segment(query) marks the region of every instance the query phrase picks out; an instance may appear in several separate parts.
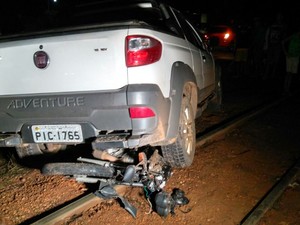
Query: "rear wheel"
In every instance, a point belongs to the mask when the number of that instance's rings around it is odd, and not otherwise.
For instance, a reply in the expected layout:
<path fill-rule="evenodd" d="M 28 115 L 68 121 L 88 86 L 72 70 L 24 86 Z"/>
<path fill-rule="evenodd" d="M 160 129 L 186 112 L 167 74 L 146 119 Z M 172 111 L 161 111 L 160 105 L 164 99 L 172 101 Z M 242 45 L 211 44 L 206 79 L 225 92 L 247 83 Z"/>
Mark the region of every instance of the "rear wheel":
<path fill-rule="evenodd" d="M 73 175 L 84 175 L 88 176 L 97 177 L 112 178 L 114 175 L 115 170 L 111 167 L 106 167 L 99 165 L 87 163 L 72 163 L 66 162 L 68 163 L 49 163 L 45 165 L 42 169 L 42 173 L 46 175 L 64 175 L 68 176 Z"/>
<path fill-rule="evenodd" d="M 195 122 L 193 110 L 192 106 L 189 99 L 184 96 L 182 100 L 180 117 L 178 135 L 175 142 L 171 144 L 161 147 L 163 156 L 165 160 L 170 166 L 180 168 L 189 167 L 192 163 L 194 158 L 195 150 L 196 137 L 195 130 Z"/>

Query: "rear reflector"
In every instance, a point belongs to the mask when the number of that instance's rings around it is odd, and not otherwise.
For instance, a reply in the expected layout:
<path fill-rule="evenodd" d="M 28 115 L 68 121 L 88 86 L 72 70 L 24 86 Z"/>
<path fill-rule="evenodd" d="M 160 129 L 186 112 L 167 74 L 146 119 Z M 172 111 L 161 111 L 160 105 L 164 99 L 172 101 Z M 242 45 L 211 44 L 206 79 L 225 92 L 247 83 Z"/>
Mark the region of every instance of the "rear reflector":
<path fill-rule="evenodd" d="M 130 109 L 129 107 L 130 118 L 134 119 L 139 118 L 143 118 L 154 117 L 155 115 L 154 111 L 150 108 L 146 107 L 131 107 Z"/>

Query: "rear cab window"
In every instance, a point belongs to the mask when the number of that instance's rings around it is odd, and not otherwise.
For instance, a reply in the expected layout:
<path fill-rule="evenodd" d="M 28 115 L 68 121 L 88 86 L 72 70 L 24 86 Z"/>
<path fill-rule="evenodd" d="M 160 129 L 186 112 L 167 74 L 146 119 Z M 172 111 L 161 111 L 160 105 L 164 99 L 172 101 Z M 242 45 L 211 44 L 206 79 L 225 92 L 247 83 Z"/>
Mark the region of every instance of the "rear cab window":
<path fill-rule="evenodd" d="M 155 29 L 167 32 L 176 35 L 181 35 L 177 28 L 173 29 L 173 27 L 168 23 L 168 19 L 156 1 L 147 0 L 143 1 L 135 0 L 104 0 L 100 1 L 90 0 L 62 0 L 54 2 L 53 0 L 28 0 L 24 1 L 10 0 L 0 10 L 0 35 L 15 35 L 27 33 L 39 32 L 79 27 L 103 24 L 108 23 L 116 23 L 119 21 L 141 21 Z"/>

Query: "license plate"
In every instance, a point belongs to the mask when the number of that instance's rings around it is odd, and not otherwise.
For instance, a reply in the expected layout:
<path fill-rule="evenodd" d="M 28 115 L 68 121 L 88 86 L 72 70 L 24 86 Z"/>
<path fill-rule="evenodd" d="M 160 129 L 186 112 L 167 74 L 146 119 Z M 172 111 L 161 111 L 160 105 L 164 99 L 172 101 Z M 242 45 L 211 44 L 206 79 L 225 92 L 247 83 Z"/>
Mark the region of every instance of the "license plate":
<path fill-rule="evenodd" d="M 83 140 L 82 129 L 80 125 L 76 124 L 58 124 L 56 125 L 33 125 L 32 128 L 32 132 L 33 138 L 36 143 L 53 143 L 57 142 L 62 143 L 78 143 L 83 142 Z"/>

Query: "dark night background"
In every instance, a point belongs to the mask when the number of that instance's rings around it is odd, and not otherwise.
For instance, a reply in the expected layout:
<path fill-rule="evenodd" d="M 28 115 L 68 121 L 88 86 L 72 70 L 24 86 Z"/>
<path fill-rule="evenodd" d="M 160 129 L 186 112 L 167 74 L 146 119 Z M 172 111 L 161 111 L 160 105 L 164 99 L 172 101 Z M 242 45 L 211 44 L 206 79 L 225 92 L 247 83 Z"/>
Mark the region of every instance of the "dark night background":
<path fill-rule="evenodd" d="M 273 22 L 276 15 L 279 12 L 283 14 L 286 23 L 289 31 L 292 32 L 300 28 L 300 7 L 297 3 L 290 0 L 287 1 L 261 0 L 200 0 L 163 0 L 166 2 L 174 6 L 192 18 L 196 23 L 200 23 L 201 17 L 203 14 L 207 15 L 207 24 L 233 24 L 237 26 L 241 25 L 246 26 L 251 26 L 254 18 L 258 17 L 262 19 L 265 24 L 267 25 Z M 27 14 L 33 15 L 32 18 L 35 19 L 34 15 L 44 12 L 53 10 L 57 7 L 61 7 L 62 5 L 66 5 L 70 2 L 78 1 L 80 0 L 57 0 L 57 2 L 52 2 L 55 0 L 16 0 L 4 1 L 2 0 L 0 4 L 0 28 L 3 34 L 3 28 L 17 26 L 17 19 L 12 17 L 13 14 L 16 18 L 21 13 L 27 12 Z"/>
<path fill-rule="evenodd" d="M 169 2 L 174 5 L 178 8 L 185 12 L 192 14 L 199 13 L 207 13 L 208 17 L 208 23 L 220 23 L 226 24 L 230 23 L 239 24 L 245 24 L 252 25 L 253 19 L 257 17 L 262 19 L 266 25 L 272 23 L 278 13 L 282 13 L 284 17 L 285 22 L 290 30 L 300 29 L 300 6 L 295 2 L 289 1 L 259 0 L 221 0 L 199 1 L 184 0 L 180 1 L 179 0 L 175 1 L 169 0 Z"/>

